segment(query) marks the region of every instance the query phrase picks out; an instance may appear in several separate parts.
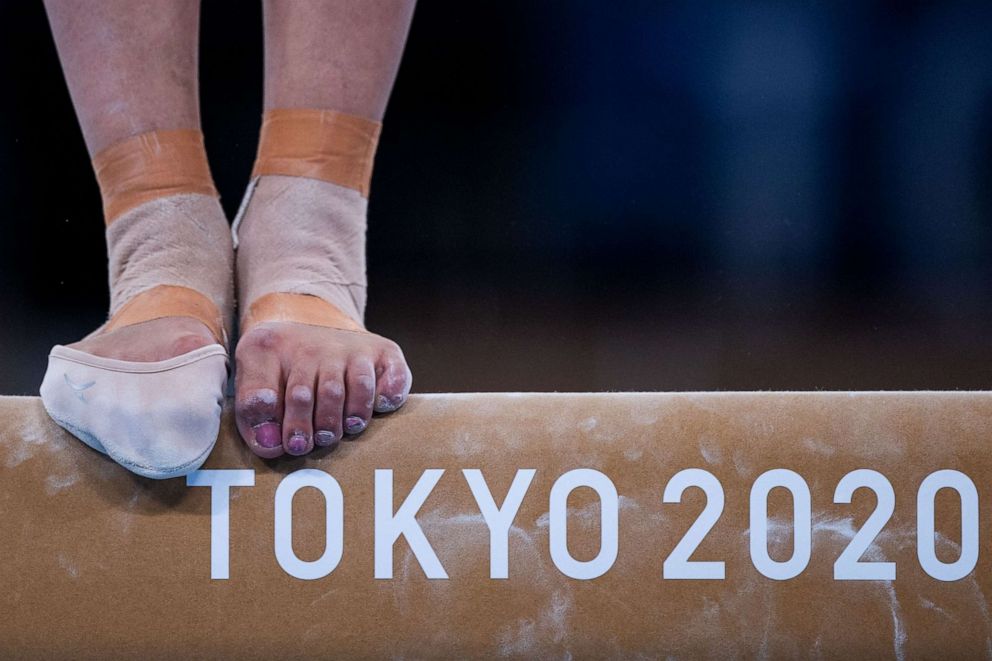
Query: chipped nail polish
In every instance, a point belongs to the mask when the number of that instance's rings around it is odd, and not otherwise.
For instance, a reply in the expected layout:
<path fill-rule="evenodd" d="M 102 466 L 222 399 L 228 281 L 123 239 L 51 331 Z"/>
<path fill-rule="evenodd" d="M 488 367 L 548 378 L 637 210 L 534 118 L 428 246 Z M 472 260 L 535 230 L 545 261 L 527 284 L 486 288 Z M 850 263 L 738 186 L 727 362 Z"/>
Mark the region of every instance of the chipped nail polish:
<path fill-rule="evenodd" d="M 320 446 L 330 446 L 335 444 L 337 439 L 333 431 L 321 430 L 316 432 L 314 436 L 316 444 Z"/>
<path fill-rule="evenodd" d="M 348 416 L 345 421 L 345 431 L 350 434 L 356 434 L 364 430 L 366 426 L 366 422 L 361 418 L 357 416 Z"/>
<path fill-rule="evenodd" d="M 301 454 L 306 451 L 308 444 L 306 435 L 301 432 L 294 432 L 290 437 L 287 444 L 289 452 L 293 454 Z"/>
<path fill-rule="evenodd" d="M 384 395 L 378 395 L 375 408 L 377 412 L 387 413 L 397 410 L 402 402 L 402 398 L 398 397 L 390 398 Z"/>
<path fill-rule="evenodd" d="M 282 440 L 280 425 L 275 422 L 270 421 L 256 425 L 253 429 L 256 443 L 261 447 L 270 449 L 277 447 L 281 444 Z"/>

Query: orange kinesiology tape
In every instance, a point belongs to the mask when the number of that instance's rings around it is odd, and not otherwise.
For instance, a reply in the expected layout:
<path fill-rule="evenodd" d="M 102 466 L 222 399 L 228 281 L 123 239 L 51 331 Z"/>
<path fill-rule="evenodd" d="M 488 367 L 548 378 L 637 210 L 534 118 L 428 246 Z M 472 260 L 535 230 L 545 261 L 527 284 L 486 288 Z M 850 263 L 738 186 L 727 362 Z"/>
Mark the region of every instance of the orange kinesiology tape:
<path fill-rule="evenodd" d="M 93 166 L 102 194 L 105 221 L 108 226 L 124 213 L 154 199 L 177 194 L 199 194 L 217 197 L 207 161 L 202 133 L 198 130 L 181 129 L 147 132 L 121 141 L 97 153 L 93 159 Z"/>

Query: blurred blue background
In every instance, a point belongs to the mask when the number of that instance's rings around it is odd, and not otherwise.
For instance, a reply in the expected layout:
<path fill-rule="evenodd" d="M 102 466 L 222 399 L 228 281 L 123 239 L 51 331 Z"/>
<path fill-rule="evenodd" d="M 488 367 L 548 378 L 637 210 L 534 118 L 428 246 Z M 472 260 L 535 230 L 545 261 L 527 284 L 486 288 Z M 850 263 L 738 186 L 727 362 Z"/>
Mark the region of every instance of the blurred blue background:
<path fill-rule="evenodd" d="M 988 388 L 992 382 L 992 266 L 992 3 L 964 2 L 526 2 L 472 3 L 434 0 L 421 2 L 386 122 L 374 178 L 370 212 L 368 325 L 402 344 L 415 372 L 415 390 L 623 390 Z M 4 239 L 0 247 L 1 393 L 35 393 L 50 344 L 75 340 L 102 322 L 106 307 L 105 259 L 99 198 L 40 3 L 0 3 L 0 63 L 7 99 L 0 113 L 0 165 Z M 233 216 L 251 168 L 261 109 L 261 21 L 259 4 L 204 0 L 202 24 L 201 85 L 207 147 L 225 207 Z"/>

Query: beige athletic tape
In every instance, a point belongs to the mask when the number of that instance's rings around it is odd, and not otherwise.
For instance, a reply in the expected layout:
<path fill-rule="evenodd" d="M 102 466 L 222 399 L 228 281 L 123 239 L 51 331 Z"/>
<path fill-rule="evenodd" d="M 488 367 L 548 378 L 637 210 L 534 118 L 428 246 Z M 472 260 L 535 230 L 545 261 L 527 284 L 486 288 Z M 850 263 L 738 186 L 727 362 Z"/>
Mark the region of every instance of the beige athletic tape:
<path fill-rule="evenodd" d="M 282 175 L 313 178 L 359 191 L 363 197 L 368 197 L 374 157 L 382 123 L 364 118 L 334 111 L 301 108 L 270 109 L 264 113 L 259 145 L 253 176 Z"/>
<path fill-rule="evenodd" d="M 226 338 L 222 314 L 214 303 L 204 295 L 190 288 L 170 285 L 160 285 L 135 296 L 118 311 L 104 327 L 104 331 L 111 331 L 118 328 L 155 319 L 173 316 L 189 317 L 202 322 L 208 327 L 220 344 L 226 345 Z"/>
<path fill-rule="evenodd" d="M 363 330 L 361 323 L 365 302 L 365 215 L 373 161 L 381 126 L 378 122 L 329 110 L 289 108 L 265 112 L 253 179 L 232 229 L 241 259 L 253 268 L 239 270 L 239 289 L 245 309 L 241 327 L 242 334 L 263 321 L 290 321 L 351 330 Z M 285 223 L 294 225 L 289 232 Z"/>
<path fill-rule="evenodd" d="M 360 441 L 306 458 L 266 463 L 245 451 L 228 412 L 207 468 L 245 471 L 196 474 L 194 483 L 216 481 L 255 486 L 209 487 L 140 481 L 71 439 L 46 418 L 37 399 L 0 398 L 0 546 L 0 645 L 5 656 L 247 657 L 675 657 L 970 658 L 986 656 L 992 635 L 987 599 L 992 595 L 992 451 L 992 393 L 953 393 L 502 394 L 414 395 L 401 411 L 373 422 Z M 601 555 L 601 528 L 612 539 L 609 512 L 618 512 L 616 559 L 601 576 L 584 581 L 565 574 L 585 571 L 561 551 L 584 563 Z M 604 526 L 599 497 L 588 486 L 566 491 L 590 476 L 594 470 L 613 485 Z M 674 579 L 698 562 L 724 562 L 724 579 Z M 895 567 L 896 579 L 837 580 L 854 568 L 862 541 L 868 577 Z M 508 559 L 508 579 L 491 578 L 491 557 Z M 523 493 L 509 528 L 495 523 L 493 508 L 512 510 Z M 413 525 L 407 514 L 418 509 L 411 492 L 417 483 L 428 493 Z M 425 543 L 449 578 L 427 579 L 424 570 L 432 567 Z M 377 533 L 381 559 L 393 578 L 375 578 Z M 799 574 L 782 569 L 799 546 Z M 888 516 L 885 483 L 891 484 L 895 508 Z M 338 485 L 343 503 L 343 530 L 337 528 Z M 483 509 L 494 519 L 495 553 Z M 393 545 L 393 517 L 404 533 Z"/>
<path fill-rule="evenodd" d="M 363 327 L 336 307 L 324 300 L 313 296 L 301 294 L 271 293 L 262 296 L 252 303 L 242 320 L 240 328 L 242 333 L 247 332 L 260 322 L 291 322 L 356 331 L 364 331 Z"/>
<path fill-rule="evenodd" d="M 102 194 L 105 221 L 108 226 L 122 214 L 151 200 L 172 195 L 193 193 L 217 197 L 217 192 L 212 182 L 201 132 L 197 130 L 180 129 L 148 132 L 118 142 L 95 155 L 92 162 Z"/>
<path fill-rule="evenodd" d="M 246 307 L 265 296 L 273 294 L 294 294 L 320 298 L 360 325 L 366 301 L 365 245 L 367 200 L 355 190 L 314 178 L 277 175 L 266 175 L 252 181 L 233 226 L 240 263 L 252 266 L 238 269 L 238 288 L 243 315 Z M 341 326 L 336 315 L 322 313 L 316 319 L 333 319 L 324 325 Z M 257 312 L 252 315 L 255 321 L 262 320 Z"/>

